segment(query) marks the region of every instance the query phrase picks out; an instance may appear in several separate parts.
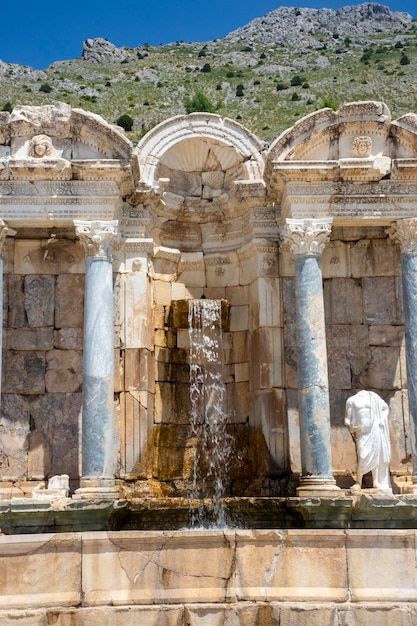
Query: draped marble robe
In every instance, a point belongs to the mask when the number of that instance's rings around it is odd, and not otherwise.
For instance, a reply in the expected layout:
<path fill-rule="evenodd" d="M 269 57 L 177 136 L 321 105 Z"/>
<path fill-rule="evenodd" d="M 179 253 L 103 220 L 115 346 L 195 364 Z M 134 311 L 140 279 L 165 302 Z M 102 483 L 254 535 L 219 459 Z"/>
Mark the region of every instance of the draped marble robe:
<path fill-rule="evenodd" d="M 374 488 L 390 492 L 391 486 L 389 471 L 389 465 L 391 458 L 391 450 L 388 421 L 389 406 L 373 391 L 362 390 L 348 399 L 346 403 L 345 424 L 349 429 L 355 441 L 357 454 L 357 485 L 360 489 L 364 473 L 372 472 Z"/>

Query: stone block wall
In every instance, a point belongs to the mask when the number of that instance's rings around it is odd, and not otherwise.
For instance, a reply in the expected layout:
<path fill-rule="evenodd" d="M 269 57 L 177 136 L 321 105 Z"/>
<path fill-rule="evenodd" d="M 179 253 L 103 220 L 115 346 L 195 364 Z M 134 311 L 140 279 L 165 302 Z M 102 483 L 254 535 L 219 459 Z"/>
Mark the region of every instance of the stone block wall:
<path fill-rule="evenodd" d="M 229 530 L 225 531 L 197 531 L 141 532 L 133 531 L 19 535 L 0 538 L 0 557 L 2 565 L 0 580 L 0 621 L 3 626 L 135 626 L 179 625 L 198 626 L 364 626 L 409 626 L 417 621 L 416 606 L 415 530 Z"/>
<path fill-rule="evenodd" d="M 347 398 L 361 389 L 373 389 L 389 404 L 392 453 L 391 471 L 400 477 L 410 473 L 410 450 L 406 435 L 409 431 L 401 283 L 401 265 L 399 248 L 388 238 L 384 228 L 334 228 L 331 241 L 327 244 L 323 253 L 322 264 L 324 291 L 332 429 L 332 453 L 334 470 L 343 485 L 342 475 L 353 476 L 356 462 L 355 448 L 344 422 L 345 405 Z M 297 356 L 295 318 L 295 297 L 293 271 L 290 257 L 283 253 L 284 332 L 285 336 L 285 384 L 287 388 L 289 426 L 292 468 L 300 468 L 298 437 L 297 390 Z"/>
<path fill-rule="evenodd" d="M 41 240 L 18 240 L 8 243 L 5 252 L 5 270 L 3 284 L 3 351 L 2 411 L 0 419 L 0 476 L 2 481 L 16 481 L 25 492 L 25 481 L 41 481 L 54 474 L 68 473 L 73 480 L 79 477 L 79 421 L 82 404 L 82 341 L 84 286 L 83 264 L 84 252 L 77 242 L 52 239 Z"/>

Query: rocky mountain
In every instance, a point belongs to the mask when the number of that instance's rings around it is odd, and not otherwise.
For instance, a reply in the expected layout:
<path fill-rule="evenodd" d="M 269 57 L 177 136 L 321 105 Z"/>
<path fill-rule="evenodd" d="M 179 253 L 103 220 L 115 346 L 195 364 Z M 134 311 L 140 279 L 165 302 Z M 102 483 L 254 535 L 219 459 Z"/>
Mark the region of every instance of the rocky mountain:
<path fill-rule="evenodd" d="M 278 45 L 300 46 L 318 48 L 321 44 L 317 36 L 333 37 L 335 41 L 340 38 L 346 36 L 360 38 L 363 43 L 367 43 L 367 36 L 382 33 L 391 35 L 396 31 L 402 32 L 412 24 L 413 19 L 409 14 L 400 12 L 392 12 L 388 7 L 375 3 L 365 3 L 355 6 L 347 6 L 337 10 L 284 7 L 279 8 L 230 33 L 225 39 L 231 42 L 243 42 L 256 41 L 262 43 L 272 43 Z"/>
<path fill-rule="evenodd" d="M 387 7 L 373 2 L 336 10 L 281 7 L 234 31 L 222 39 L 201 43 L 180 41 L 162 46 L 141 45 L 136 48 L 118 48 L 104 38 L 88 39 L 83 43 L 80 58 L 67 61 L 57 61 L 44 71 L 0 62 L 0 109 L 7 110 L 17 104 L 46 104 L 62 101 L 102 115 L 109 121 L 122 123 L 132 140 L 137 140 L 154 125 L 171 116 L 194 110 L 209 110 L 240 121 L 265 141 L 269 141 L 304 115 L 324 106 L 336 107 L 346 101 L 371 99 L 384 100 L 396 117 L 411 110 L 417 111 L 417 21 L 405 13 L 393 12 Z"/>

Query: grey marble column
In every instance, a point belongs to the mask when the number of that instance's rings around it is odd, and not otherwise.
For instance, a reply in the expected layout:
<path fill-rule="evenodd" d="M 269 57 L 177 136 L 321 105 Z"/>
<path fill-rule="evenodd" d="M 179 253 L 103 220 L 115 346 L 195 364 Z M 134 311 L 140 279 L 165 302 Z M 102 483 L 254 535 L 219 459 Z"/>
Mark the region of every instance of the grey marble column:
<path fill-rule="evenodd" d="M 330 417 L 328 382 L 327 357 L 321 263 L 321 254 L 331 231 L 332 219 L 287 219 L 284 234 L 295 257 L 296 265 L 295 272 L 297 333 L 300 436 L 302 471 L 299 495 L 310 492 L 315 493 L 326 492 L 338 489 L 332 474 Z"/>
<path fill-rule="evenodd" d="M 76 493 L 76 497 L 89 498 L 118 498 L 118 489 L 114 477 L 115 472 L 113 442 L 114 358 L 113 284 L 111 249 L 117 234 L 117 222 L 94 222 L 74 221 L 76 232 L 86 251 L 83 358 L 83 402 L 82 425 L 82 475 L 79 489 Z"/>
<path fill-rule="evenodd" d="M 401 247 L 402 282 L 403 290 L 403 306 L 405 341 L 407 378 L 409 412 L 410 416 L 410 438 L 413 473 L 412 479 L 414 493 L 417 493 L 417 374 L 417 218 L 397 220 L 397 228 L 391 236 Z"/>

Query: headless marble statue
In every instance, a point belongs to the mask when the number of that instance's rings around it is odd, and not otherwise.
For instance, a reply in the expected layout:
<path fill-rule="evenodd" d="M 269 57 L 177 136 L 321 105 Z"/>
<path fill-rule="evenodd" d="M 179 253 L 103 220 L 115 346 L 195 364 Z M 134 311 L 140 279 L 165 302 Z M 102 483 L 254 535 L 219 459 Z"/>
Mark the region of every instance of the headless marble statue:
<path fill-rule="evenodd" d="M 373 487 L 385 491 L 391 491 L 389 464 L 391 457 L 391 450 L 388 423 L 388 406 L 377 394 L 371 391 L 363 390 L 348 399 L 346 403 L 345 424 L 349 429 L 356 444 L 357 458 L 357 480 L 356 489 L 360 489 L 363 475 L 372 471 Z"/>

